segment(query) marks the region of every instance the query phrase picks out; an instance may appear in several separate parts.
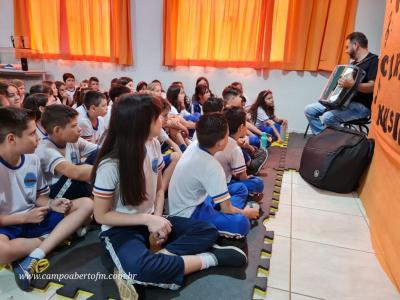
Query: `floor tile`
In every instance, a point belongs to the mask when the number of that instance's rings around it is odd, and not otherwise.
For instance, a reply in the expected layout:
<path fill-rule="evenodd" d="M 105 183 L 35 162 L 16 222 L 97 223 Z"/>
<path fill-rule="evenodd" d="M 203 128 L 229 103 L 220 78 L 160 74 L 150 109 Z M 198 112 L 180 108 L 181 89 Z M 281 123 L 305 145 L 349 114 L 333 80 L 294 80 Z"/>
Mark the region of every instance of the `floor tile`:
<path fill-rule="evenodd" d="M 368 225 L 369 225 L 369 221 L 366 211 L 360 198 L 357 197 L 355 200 L 359 209 L 361 213 L 365 219 Z"/>
<path fill-rule="evenodd" d="M 393 300 L 398 300 L 400 296 L 383 271 L 378 263 L 374 254 L 304 241 L 293 239 L 292 244 L 291 292 L 293 292 L 325 299 L 356 300 L 374 300 L 378 299 Z"/>
<path fill-rule="evenodd" d="M 289 290 L 290 272 L 290 238 L 275 235 L 275 238 L 273 243 L 272 256 L 270 267 L 270 270 L 268 278 L 268 286 L 271 287 L 285 290 Z"/>
<path fill-rule="evenodd" d="M 283 175 L 282 181 L 283 183 L 287 183 L 291 184 L 292 182 L 292 173 L 294 172 L 290 171 L 285 171 Z"/>
<path fill-rule="evenodd" d="M 279 204 L 282 204 L 291 205 L 291 201 L 292 192 L 291 194 L 292 185 L 288 183 L 282 183 L 281 189 L 280 192 L 280 198 L 279 196 L 280 201 Z"/>
<path fill-rule="evenodd" d="M 319 300 L 320 298 L 311 297 L 307 296 L 294 293 L 291 293 L 291 300 L 317 300 L 315 299 Z"/>
<path fill-rule="evenodd" d="M 282 290 L 278 289 L 273 289 L 275 288 L 268 287 L 267 292 L 267 296 L 266 294 L 265 300 L 289 300 L 290 296 L 289 298 L 290 293 L 287 291 Z"/>
<path fill-rule="evenodd" d="M 369 229 L 363 217 L 340 214 L 300 207 L 292 206 L 292 238 L 300 239 L 304 240 L 317 242 L 369 252 L 373 252 L 372 246 L 370 240 L 370 236 Z"/>
<path fill-rule="evenodd" d="M 304 185 L 308 185 L 308 183 L 301 177 L 299 172 L 297 172 L 293 171 L 292 174 L 292 183 L 295 184 Z"/>
<path fill-rule="evenodd" d="M 291 229 L 291 206 L 280 203 L 278 211 L 276 213 L 275 217 L 270 217 L 267 223 L 266 224 L 266 229 L 268 230 L 272 230 L 274 231 L 276 235 L 282 235 L 280 236 L 290 237 Z"/>
<path fill-rule="evenodd" d="M 321 190 L 316 188 L 309 185 L 304 185 L 292 184 L 292 205 L 323 210 L 346 214 L 362 216 L 362 214 L 352 193 L 346 194 L 339 194 Z"/>

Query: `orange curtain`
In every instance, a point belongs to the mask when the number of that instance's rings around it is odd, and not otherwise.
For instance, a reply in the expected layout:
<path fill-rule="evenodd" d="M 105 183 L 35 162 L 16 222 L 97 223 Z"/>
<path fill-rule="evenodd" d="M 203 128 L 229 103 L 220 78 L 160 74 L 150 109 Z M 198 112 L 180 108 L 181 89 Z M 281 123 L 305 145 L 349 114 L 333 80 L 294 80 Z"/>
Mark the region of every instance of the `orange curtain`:
<path fill-rule="evenodd" d="M 164 53 L 163 64 L 168 66 L 187 65 L 194 65 L 224 67 L 245 67 L 262 68 L 268 65 L 270 48 L 270 30 L 272 23 L 273 1 L 259 0 L 165 0 L 164 5 Z"/>
<path fill-rule="evenodd" d="M 346 62 L 349 58 L 342 54 L 346 35 L 353 31 L 357 0 L 263 0 L 239 1 L 229 0 L 225 1 L 209 0 L 164 0 L 164 66 L 192 65 L 230 67 L 275 68 L 287 70 L 333 70 L 338 63 Z"/>
<path fill-rule="evenodd" d="M 375 149 L 373 159 L 364 182 L 359 191 L 361 199 L 366 209 L 369 221 L 373 244 L 376 254 L 383 267 L 400 292 L 400 195 L 399 191 L 400 173 L 400 104 L 398 97 L 400 89 L 400 1 L 386 1 L 386 11 L 381 43 L 381 52 L 374 92 L 374 99 L 372 105 L 372 111 L 370 137 L 375 140 Z"/>
<path fill-rule="evenodd" d="M 23 57 L 55 59 L 87 60 L 105 62 L 110 62 L 127 65 L 132 65 L 132 53 L 130 25 L 130 0 L 54 0 L 50 1 L 44 0 L 14 0 L 14 32 L 18 57 Z M 22 38 L 25 44 L 22 45 Z"/>

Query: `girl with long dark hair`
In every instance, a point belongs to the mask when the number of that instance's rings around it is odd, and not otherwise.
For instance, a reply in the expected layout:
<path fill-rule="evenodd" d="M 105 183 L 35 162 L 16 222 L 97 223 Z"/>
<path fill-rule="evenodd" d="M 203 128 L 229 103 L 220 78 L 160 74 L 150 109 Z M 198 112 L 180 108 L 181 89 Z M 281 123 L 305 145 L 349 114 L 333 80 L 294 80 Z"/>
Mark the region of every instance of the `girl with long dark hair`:
<path fill-rule="evenodd" d="M 273 137 L 273 140 L 277 140 L 278 142 L 282 142 L 281 136 L 280 132 L 282 127 L 286 129 L 287 125 L 287 120 L 279 118 L 275 115 L 275 108 L 273 98 L 272 91 L 268 89 L 260 92 L 256 100 L 250 108 L 250 112 L 253 120 L 255 124 L 258 129 L 269 134 Z"/>
<path fill-rule="evenodd" d="M 164 193 L 162 189 L 162 174 L 163 160 L 160 149 L 160 145 L 156 138 L 161 133 L 161 98 L 148 94 L 127 94 L 122 96 L 113 108 L 108 133 L 100 152 L 92 174 L 94 185 L 94 216 L 102 226 L 101 240 L 112 258 L 117 270 L 122 276 L 118 277 L 117 285 L 130 288 L 134 291 L 132 284 L 154 285 L 165 288 L 176 289 L 182 286 L 184 275 L 216 265 L 234 265 L 238 252 L 231 248 L 212 247 L 217 238 L 217 230 L 207 223 L 180 217 L 163 217 Z"/>

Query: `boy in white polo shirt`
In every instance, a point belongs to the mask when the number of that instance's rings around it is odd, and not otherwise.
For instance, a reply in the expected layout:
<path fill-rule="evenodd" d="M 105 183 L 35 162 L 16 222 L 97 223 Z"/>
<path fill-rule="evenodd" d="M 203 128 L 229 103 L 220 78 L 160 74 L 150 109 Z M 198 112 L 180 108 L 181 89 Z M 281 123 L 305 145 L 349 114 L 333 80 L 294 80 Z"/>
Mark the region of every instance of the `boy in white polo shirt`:
<path fill-rule="evenodd" d="M 62 105 L 47 106 L 42 115 L 42 124 L 49 136 L 42 140 L 36 152 L 40 159 L 42 170 L 47 181 L 50 186 L 50 198 L 62 197 L 72 200 L 76 198 L 91 196 L 91 186 L 89 183 L 92 169 L 92 165 L 97 155 L 98 146 L 85 140 L 80 137 L 80 129 L 78 125 L 77 117 L 78 113 L 72 108 Z M 85 164 L 81 163 L 85 158 Z"/>
<path fill-rule="evenodd" d="M 82 117 L 78 119 L 78 124 L 81 129 L 80 136 L 86 140 L 93 143 L 98 144 L 100 139 L 104 132 L 106 128 L 104 117 L 106 116 L 108 107 L 106 98 L 104 94 L 100 92 L 96 91 L 87 91 L 84 96 L 84 105 L 86 108 L 86 113 Z"/>
<path fill-rule="evenodd" d="M 45 270 L 48 266 L 48 261 L 44 257 L 83 224 L 93 211 L 93 205 L 90 198 L 81 198 L 72 202 L 67 199 L 60 199 L 48 200 L 49 189 L 42 175 L 39 158 L 33 153 L 39 141 L 36 131 L 35 116 L 31 111 L 17 108 L 1 108 L 0 113 L 0 258 L 0 264 L 12 263 L 13 269 L 18 286 L 24 290 L 30 290 L 30 279 L 32 274 Z"/>
<path fill-rule="evenodd" d="M 185 152 L 178 163 L 172 176 L 168 193 L 168 198 L 169 214 L 175 216 L 187 217 L 207 221 L 215 225 L 219 232 L 225 236 L 242 237 L 246 235 L 250 228 L 250 224 L 249 219 L 254 219 L 258 217 L 259 213 L 257 208 L 245 207 L 243 210 L 232 205 L 226 182 L 224 171 L 219 163 L 214 157 L 215 153 L 224 149 L 227 143 L 228 137 L 228 126 L 226 121 L 222 114 L 216 113 L 202 116 L 196 125 L 196 129 L 198 142 L 193 142 Z"/>
<path fill-rule="evenodd" d="M 229 132 L 228 145 L 224 150 L 216 153 L 215 157 L 221 164 L 225 172 L 229 190 L 232 193 L 238 190 L 243 190 L 243 185 L 245 186 L 251 199 L 251 200 L 260 201 L 263 195 L 264 185 L 263 180 L 259 177 L 247 175 L 246 165 L 243 153 L 241 149 L 238 145 L 238 140 L 246 136 L 247 129 L 246 128 L 246 113 L 242 108 L 234 107 L 224 108 L 223 114 L 228 122 Z"/>

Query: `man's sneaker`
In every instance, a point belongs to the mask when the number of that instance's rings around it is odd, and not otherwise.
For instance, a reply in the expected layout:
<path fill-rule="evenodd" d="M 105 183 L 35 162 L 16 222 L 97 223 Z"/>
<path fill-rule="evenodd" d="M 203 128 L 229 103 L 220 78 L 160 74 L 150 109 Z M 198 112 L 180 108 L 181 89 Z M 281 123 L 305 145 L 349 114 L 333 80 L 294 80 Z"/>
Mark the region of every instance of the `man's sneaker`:
<path fill-rule="evenodd" d="M 268 154 L 267 150 L 262 150 L 262 152 L 257 153 L 257 156 L 253 157 L 255 158 L 251 160 L 249 165 L 247 169 L 247 173 L 250 175 L 257 175 L 266 163 L 268 158 Z"/>
<path fill-rule="evenodd" d="M 263 196 L 264 196 L 263 192 L 259 193 L 249 193 L 248 197 L 248 201 L 251 201 L 259 203 L 262 202 Z"/>
<path fill-rule="evenodd" d="M 32 278 L 33 274 L 41 273 L 46 270 L 49 266 L 49 261 L 46 259 L 38 259 L 28 256 L 20 260 L 13 263 L 12 264 L 16 282 L 19 288 L 25 291 L 30 290 L 30 285 Z"/>
<path fill-rule="evenodd" d="M 240 249 L 236 247 L 232 246 L 220 246 L 216 244 L 215 244 L 209 252 L 213 254 L 216 258 L 218 263 L 218 266 L 233 267 L 239 267 L 244 266 L 247 262 L 247 257 L 245 253 Z"/>

